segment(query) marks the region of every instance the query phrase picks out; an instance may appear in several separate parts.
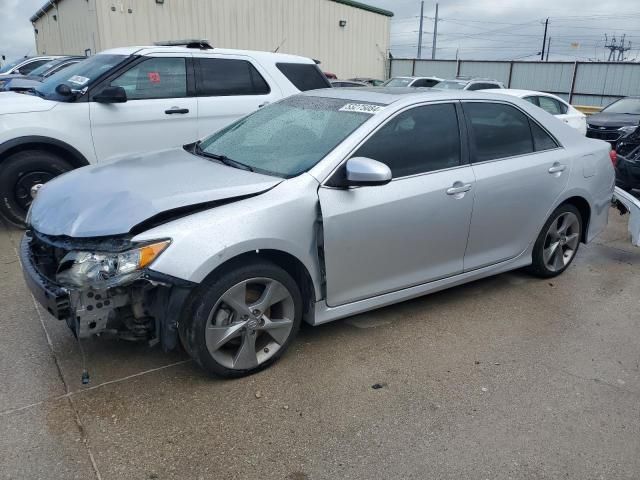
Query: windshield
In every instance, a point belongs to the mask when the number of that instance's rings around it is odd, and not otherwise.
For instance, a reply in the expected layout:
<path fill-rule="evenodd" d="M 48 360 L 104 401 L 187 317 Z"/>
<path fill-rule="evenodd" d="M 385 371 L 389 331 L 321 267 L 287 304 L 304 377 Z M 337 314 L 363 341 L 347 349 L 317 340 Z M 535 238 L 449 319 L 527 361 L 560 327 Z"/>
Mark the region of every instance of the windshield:
<path fill-rule="evenodd" d="M 37 94 L 46 98 L 61 101 L 69 101 L 74 97 L 63 97 L 56 93 L 56 87 L 61 84 L 65 84 L 71 88 L 73 92 L 78 92 L 89 85 L 99 77 L 129 57 L 125 55 L 118 55 L 100 54 L 83 60 L 60 71 L 52 75 L 47 79 L 36 90 Z"/>
<path fill-rule="evenodd" d="M 451 89 L 462 90 L 466 86 L 466 82 L 461 82 L 449 80 L 445 80 L 439 83 L 438 83 L 436 87 L 434 88 L 443 89 Z"/>
<path fill-rule="evenodd" d="M 414 80 L 411 78 L 401 78 L 397 77 L 399 78 L 392 78 L 383 84 L 383 86 L 390 87 L 407 87 Z"/>
<path fill-rule="evenodd" d="M 603 111 L 607 113 L 630 114 L 640 114 L 640 98 L 624 98 L 617 101 L 606 107 Z"/>
<path fill-rule="evenodd" d="M 227 127 L 201 142 L 200 147 L 202 154 L 217 157 L 224 157 L 259 172 L 286 178 L 295 176 L 311 168 L 374 114 L 382 108 L 380 105 L 349 100 L 298 95 L 284 100 L 259 110 Z"/>
<path fill-rule="evenodd" d="M 4 64 L 0 69 L 0 74 L 6 73 L 10 71 L 16 66 L 25 60 L 25 58 L 20 58 L 16 60 L 14 60 Z"/>
<path fill-rule="evenodd" d="M 44 76 L 45 73 L 50 69 L 60 63 L 60 59 L 56 59 L 47 62 L 36 68 L 29 73 L 29 76 Z"/>

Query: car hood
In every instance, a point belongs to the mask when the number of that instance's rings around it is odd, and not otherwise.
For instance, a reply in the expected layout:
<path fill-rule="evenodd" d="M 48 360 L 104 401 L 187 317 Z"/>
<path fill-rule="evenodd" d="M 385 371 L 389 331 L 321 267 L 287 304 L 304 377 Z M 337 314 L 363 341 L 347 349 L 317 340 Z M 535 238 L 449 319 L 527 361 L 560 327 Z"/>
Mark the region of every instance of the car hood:
<path fill-rule="evenodd" d="M 0 92 L 0 114 L 10 114 L 47 111 L 55 107 L 57 102 L 43 99 L 34 95 L 28 95 L 12 92 Z"/>
<path fill-rule="evenodd" d="M 77 237 L 95 237 L 126 234 L 143 222 L 159 215 L 169 218 L 174 214 L 188 214 L 200 208 L 212 207 L 218 202 L 242 198 L 269 190 L 282 181 L 280 177 L 273 177 L 234 168 L 190 153 L 182 149 L 173 149 L 125 158 L 99 165 L 80 168 L 56 178 L 41 188 L 30 210 L 29 222 L 36 231 L 47 235 Z"/>
<path fill-rule="evenodd" d="M 599 127 L 612 127 L 621 126 L 638 125 L 640 121 L 640 115 L 636 114 L 625 114 L 601 112 L 591 115 L 587 119 L 587 124 Z"/>
<path fill-rule="evenodd" d="M 17 78 L 12 80 L 6 84 L 4 88 L 8 90 L 19 89 L 29 89 L 38 87 L 43 84 L 39 80 L 26 78 L 27 77 Z"/>

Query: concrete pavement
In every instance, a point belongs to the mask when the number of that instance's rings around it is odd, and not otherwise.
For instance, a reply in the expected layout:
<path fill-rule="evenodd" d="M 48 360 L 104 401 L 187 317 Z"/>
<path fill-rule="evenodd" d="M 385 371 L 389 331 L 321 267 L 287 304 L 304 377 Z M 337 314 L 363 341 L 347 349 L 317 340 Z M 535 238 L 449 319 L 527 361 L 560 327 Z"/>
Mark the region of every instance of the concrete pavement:
<path fill-rule="evenodd" d="M 609 229 L 593 245 L 582 247 L 572 268 L 554 280 L 539 280 L 520 272 L 509 273 L 324 326 L 303 328 L 297 342 L 278 364 L 264 372 L 241 380 L 225 381 L 208 378 L 181 353 L 168 354 L 140 345 L 99 339 L 85 343 L 92 380 L 88 389 L 80 384 L 81 360 L 78 345 L 64 325 L 36 307 L 22 280 L 15 250 L 20 232 L 3 229 L 0 238 L 0 478 L 159 479 L 425 479 L 640 478 L 640 317 L 638 310 L 640 251 L 626 242 L 625 220 L 612 211 Z"/>

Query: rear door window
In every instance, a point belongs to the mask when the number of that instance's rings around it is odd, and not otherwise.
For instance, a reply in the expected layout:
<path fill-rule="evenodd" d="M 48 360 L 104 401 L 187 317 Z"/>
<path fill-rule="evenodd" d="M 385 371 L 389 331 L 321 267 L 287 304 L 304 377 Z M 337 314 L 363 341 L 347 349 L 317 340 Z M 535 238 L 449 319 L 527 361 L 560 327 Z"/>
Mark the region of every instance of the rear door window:
<path fill-rule="evenodd" d="M 484 102 L 463 102 L 464 111 L 469 123 L 471 138 L 475 153 L 475 161 L 479 162 L 521 155 L 534 152 L 534 144 L 528 117 L 516 108 L 505 104 Z"/>
<path fill-rule="evenodd" d="M 492 89 L 499 88 L 501 87 L 497 84 L 491 83 L 472 83 L 466 90 L 473 91 L 487 89 Z"/>
<path fill-rule="evenodd" d="M 331 85 L 325 76 L 315 64 L 287 63 L 277 63 L 276 66 L 285 77 L 300 91 L 305 91 L 331 87 Z"/>
<path fill-rule="evenodd" d="M 534 145 L 535 151 L 541 151 L 553 149 L 558 148 L 558 143 L 541 127 L 534 121 L 530 120 L 531 129 L 533 138 Z"/>
<path fill-rule="evenodd" d="M 437 80 L 429 79 L 418 79 L 410 86 L 415 87 L 432 87 L 438 83 L 438 81 Z"/>
<path fill-rule="evenodd" d="M 238 59 L 206 58 L 196 58 L 196 90 L 198 96 L 230 96 L 253 95 L 265 95 L 271 92 L 270 86 L 254 66 L 249 61 Z"/>
<path fill-rule="evenodd" d="M 552 98 L 544 96 L 537 96 L 539 106 L 544 110 L 553 115 L 560 115 L 566 113 L 567 107 L 560 102 Z"/>

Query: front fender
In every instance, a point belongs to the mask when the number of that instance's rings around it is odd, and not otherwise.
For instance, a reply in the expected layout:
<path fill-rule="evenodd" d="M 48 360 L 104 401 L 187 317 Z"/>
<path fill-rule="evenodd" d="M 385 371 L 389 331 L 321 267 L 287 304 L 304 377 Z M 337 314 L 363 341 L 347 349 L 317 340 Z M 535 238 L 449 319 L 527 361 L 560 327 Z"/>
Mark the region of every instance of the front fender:
<path fill-rule="evenodd" d="M 172 243 L 151 266 L 153 270 L 196 283 L 202 282 L 212 271 L 234 258 L 245 253 L 263 250 L 274 250 L 289 254 L 299 260 L 306 268 L 314 284 L 316 298 L 321 298 L 321 275 L 317 251 L 318 212 L 317 181 L 307 173 L 293 179 L 287 180 L 261 195 L 231 203 L 175 220 L 135 236 L 133 241 L 145 241 L 160 238 L 171 238 Z"/>

